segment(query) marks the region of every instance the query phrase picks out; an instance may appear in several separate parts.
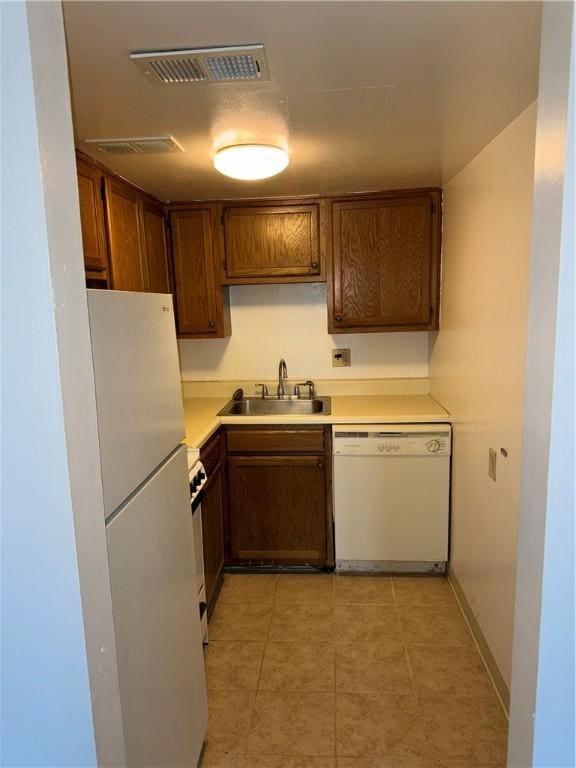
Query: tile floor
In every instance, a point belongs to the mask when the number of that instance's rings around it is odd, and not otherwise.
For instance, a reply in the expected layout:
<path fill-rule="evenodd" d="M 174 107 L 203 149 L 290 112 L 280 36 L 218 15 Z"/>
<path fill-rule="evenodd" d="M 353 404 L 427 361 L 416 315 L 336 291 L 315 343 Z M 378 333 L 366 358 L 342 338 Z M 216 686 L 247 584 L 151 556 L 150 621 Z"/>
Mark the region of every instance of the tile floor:
<path fill-rule="evenodd" d="M 505 766 L 507 722 L 446 579 L 439 577 L 389 577 L 300 574 L 227 574 L 210 625 L 206 660 L 209 703 L 209 724 L 202 768 L 491 768 Z"/>

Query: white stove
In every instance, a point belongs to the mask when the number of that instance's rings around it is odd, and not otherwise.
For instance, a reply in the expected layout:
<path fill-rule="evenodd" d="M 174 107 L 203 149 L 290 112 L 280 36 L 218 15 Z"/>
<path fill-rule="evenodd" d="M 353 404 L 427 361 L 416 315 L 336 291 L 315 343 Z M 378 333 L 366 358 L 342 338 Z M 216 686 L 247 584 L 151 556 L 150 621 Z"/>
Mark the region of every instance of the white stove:
<path fill-rule="evenodd" d="M 202 525 L 202 516 L 201 505 L 203 494 L 203 489 L 207 481 L 207 476 L 203 465 L 199 459 L 200 453 L 199 449 L 188 448 L 187 452 L 191 507 L 193 523 L 198 599 L 202 633 L 204 643 L 208 642 L 207 609 L 204 573 Z"/>

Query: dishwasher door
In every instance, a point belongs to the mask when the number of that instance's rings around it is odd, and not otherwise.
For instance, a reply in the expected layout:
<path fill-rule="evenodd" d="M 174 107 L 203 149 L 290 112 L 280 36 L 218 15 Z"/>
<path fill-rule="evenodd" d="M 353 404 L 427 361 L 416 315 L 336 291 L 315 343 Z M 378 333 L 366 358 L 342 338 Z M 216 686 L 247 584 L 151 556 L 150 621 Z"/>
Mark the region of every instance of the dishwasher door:
<path fill-rule="evenodd" d="M 414 425 L 406 426 L 380 425 L 356 426 L 334 427 L 334 489 L 336 566 L 338 570 L 444 572 L 448 557 L 449 521 L 450 425 Z"/>

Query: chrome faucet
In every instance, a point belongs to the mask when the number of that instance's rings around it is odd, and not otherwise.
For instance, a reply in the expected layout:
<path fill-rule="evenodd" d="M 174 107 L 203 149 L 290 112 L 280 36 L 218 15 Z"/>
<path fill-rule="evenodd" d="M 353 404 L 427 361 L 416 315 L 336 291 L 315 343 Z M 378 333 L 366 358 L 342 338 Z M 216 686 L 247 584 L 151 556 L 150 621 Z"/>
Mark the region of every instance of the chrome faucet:
<path fill-rule="evenodd" d="M 285 396 L 285 391 L 283 381 L 288 379 L 288 375 L 287 368 L 285 360 L 281 359 L 279 363 L 278 374 L 278 380 L 277 395 L 279 399 Z"/>
<path fill-rule="evenodd" d="M 302 397 L 301 387 L 308 387 L 308 399 L 313 400 L 315 399 L 315 386 L 312 380 L 307 380 L 306 382 L 298 383 L 294 385 L 294 395 L 299 399 L 303 398 Z"/>

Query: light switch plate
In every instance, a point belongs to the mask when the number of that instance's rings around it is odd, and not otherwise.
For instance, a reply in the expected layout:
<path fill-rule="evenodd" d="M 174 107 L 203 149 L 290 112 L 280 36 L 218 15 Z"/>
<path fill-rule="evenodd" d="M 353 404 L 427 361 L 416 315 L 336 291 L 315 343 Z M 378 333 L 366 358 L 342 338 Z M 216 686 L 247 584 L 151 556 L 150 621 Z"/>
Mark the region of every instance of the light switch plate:
<path fill-rule="evenodd" d="M 490 478 L 494 481 L 496 481 L 496 470 L 497 454 L 495 450 L 491 448 L 489 448 L 488 474 Z"/>
<path fill-rule="evenodd" d="M 332 349 L 332 367 L 349 367 L 351 364 L 351 348 L 342 348 L 340 349 Z"/>

